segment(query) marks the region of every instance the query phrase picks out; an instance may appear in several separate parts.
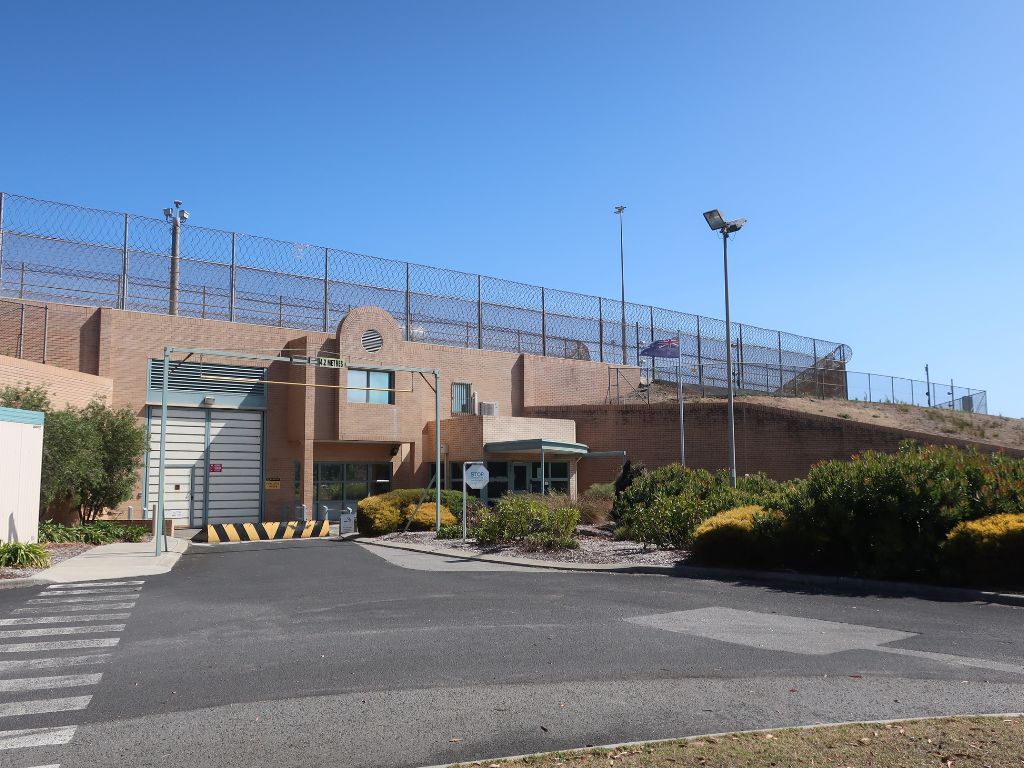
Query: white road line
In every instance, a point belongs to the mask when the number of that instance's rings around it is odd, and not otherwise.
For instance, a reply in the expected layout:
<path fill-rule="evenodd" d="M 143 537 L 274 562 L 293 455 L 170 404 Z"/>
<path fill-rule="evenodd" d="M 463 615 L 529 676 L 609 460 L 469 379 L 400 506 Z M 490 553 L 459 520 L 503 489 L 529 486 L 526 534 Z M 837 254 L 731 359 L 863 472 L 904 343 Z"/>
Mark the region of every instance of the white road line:
<path fill-rule="evenodd" d="M 0 645 L 0 653 L 14 653 L 36 651 L 63 650 L 112 647 L 118 644 L 120 638 L 97 638 L 95 639 L 84 639 L 6 644 Z"/>
<path fill-rule="evenodd" d="M 119 610 L 130 609 L 134 607 L 135 602 L 115 602 L 117 603 L 91 604 L 76 606 L 72 605 L 62 606 L 39 606 L 28 608 L 17 608 L 11 612 L 15 614 L 38 613 L 43 613 L 52 612 L 56 610 L 67 611 L 88 611 Z"/>
<path fill-rule="evenodd" d="M 143 585 L 145 582 L 141 580 L 130 580 L 126 581 L 91 581 L 68 583 L 58 583 L 50 584 L 46 589 L 90 588 L 114 586 L 137 585 Z"/>
<path fill-rule="evenodd" d="M 60 764 L 48 764 L 50 765 L 33 766 L 29 768 L 60 768 Z"/>
<path fill-rule="evenodd" d="M 0 679 L 0 691 L 6 692 L 50 689 L 70 687 L 76 687 L 97 684 L 102 677 L 102 673 L 87 674 L 6 679 Z"/>
<path fill-rule="evenodd" d="M 126 625 L 122 623 L 74 627 L 40 627 L 25 629 L 0 631 L 0 640 L 25 637 L 36 637 L 56 635 L 88 634 L 118 632 L 123 631 Z"/>
<path fill-rule="evenodd" d="M 111 613 L 83 614 L 67 616 L 32 616 L 9 619 L 0 619 L 0 626 L 21 626 L 31 624 L 42 624 L 67 623 L 93 621 L 106 621 L 122 619 L 128 619 L 131 614 L 124 612 L 122 613 Z"/>
<path fill-rule="evenodd" d="M 0 750 L 6 750 L 59 745 L 67 744 L 74 736 L 77 726 L 68 727 L 40 728 L 0 731 Z"/>
<path fill-rule="evenodd" d="M 136 598 L 141 587 L 118 587 L 106 589 L 71 589 L 47 591 L 40 594 L 47 597 L 52 596 L 89 594 L 110 595 L 116 597 L 127 597 L 130 595 Z"/>
<path fill-rule="evenodd" d="M 111 660 L 113 654 L 107 653 L 78 656 L 67 656 L 48 658 L 28 659 L 9 661 L 0 661 L 0 673 L 11 672 L 21 673 L 30 670 L 50 669 L 68 666 L 86 666 L 106 663 Z"/>
<path fill-rule="evenodd" d="M 115 600 L 134 600 L 139 596 L 134 594 L 130 595 L 125 595 L 97 595 L 66 597 L 38 598 L 27 600 L 27 604 L 72 604 L 77 603 L 100 602 Z"/>
<path fill-rule="evenodd" d="M 16 717 L 28 715 L 77 710 L 85 709 L 91 700 L 92 695 L 85 696 L 32 700 L 0 704 L 0 717 Z"/>

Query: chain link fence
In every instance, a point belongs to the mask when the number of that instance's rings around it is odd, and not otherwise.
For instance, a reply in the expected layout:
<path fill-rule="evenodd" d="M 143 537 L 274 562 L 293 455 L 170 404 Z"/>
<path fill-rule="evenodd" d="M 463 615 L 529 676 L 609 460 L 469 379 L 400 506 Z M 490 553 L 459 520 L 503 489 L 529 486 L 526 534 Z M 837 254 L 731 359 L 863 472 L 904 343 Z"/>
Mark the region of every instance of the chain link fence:
<path fill-rule="evenodd" d="M 697 370 L 698 383 L 713 388 L 725 382 L 725 324 L 723 320 L 627 302 L 623 328 L 621 301 L 440 268 L 379 258 L 349 251 L 200 227 L 186 222 L 181 225 L 177 314 L 188 316 L 329 332 L 351 308 L 372 304 L 391 312 L 410 341 L 543 355 L 627 365 L 650 365 L 640 351 L 653 341 L 678 337 L 684 370 Z M 99 306 L 166 314 L 170 307 L 171 225 L 164 220 L 0 193 L 0 297 Z M 816 378 L 816 370 L 843 371 L 852 354 L 848 345 L 733 322 L 735 368 L 746 388 L 763 393 L 782 393 L 802 376 Z M 846 397 L 861 390 L 845 384 Z"/>

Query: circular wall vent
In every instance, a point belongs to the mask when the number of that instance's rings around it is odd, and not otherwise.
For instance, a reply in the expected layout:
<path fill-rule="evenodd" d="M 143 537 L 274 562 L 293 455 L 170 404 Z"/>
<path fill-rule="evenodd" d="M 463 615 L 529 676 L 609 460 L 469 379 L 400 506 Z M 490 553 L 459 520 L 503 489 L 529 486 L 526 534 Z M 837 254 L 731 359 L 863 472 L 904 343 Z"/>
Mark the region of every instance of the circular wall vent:
<path fill-rule="evenodd" d="M 383 346 L 383 338 L 379 331 L 375 329 L 369 329 L 362 334 L 361 341 L 362 346 L 365 351 L 373 353 L 378 352 Z"/>

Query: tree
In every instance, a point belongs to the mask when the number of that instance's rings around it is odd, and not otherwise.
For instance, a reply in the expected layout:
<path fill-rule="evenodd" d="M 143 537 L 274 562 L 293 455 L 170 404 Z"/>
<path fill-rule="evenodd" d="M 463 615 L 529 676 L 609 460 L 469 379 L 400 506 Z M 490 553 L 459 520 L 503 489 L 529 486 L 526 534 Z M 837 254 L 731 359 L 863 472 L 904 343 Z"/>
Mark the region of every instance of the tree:
<path fill-rule="evenodd" d="M 9 386 L 0 389 L 0 406 L 28 410 L 49 412 L 52 408 L 47 389 L 41 386 L 27 386 L 19 387 Z"/>
<path fill-rule="evenodd" d="M 70 407 L 48 413 L 44 424 L 40 499 L 41 507 L 44 511 L 54 505 L 59 504 L 79 507 L 81 519 L 81 489 L 99 481 L 102 469 L 99 441 L 93 424 L 84 418 L 81 410 Z"/>
<path fill-rule="evenodd" d="M 137 422 L 135 415 L 127 407 L 113 410 L 100 401 L 95 400 L 79 413 L 86 426 L 98 457 L 99 471 L 83 473 L 79 487 L 80 517 L 83 523 L 95 520 L 96 516 L 106 508 L 112 508 L 131 498 L 142 462 L 147 443 L 146 431 Z"/>

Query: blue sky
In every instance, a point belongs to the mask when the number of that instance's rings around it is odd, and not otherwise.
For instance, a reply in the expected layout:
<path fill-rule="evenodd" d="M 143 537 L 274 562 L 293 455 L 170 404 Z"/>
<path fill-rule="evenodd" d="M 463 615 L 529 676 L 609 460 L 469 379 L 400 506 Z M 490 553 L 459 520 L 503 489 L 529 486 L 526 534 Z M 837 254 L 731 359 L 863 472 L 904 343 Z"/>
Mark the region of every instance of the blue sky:
<path fill-rule="evenodd" d="M 720 245 L 699 215 L 710 206 L 750 220 L 730 249 L 734 320 L 847 343 L 854 348 L 853 369 L 922 378 L 925 362 L 937 378 L 988 389 L 991 412 L 1024 417 L 1019 330 L 1024 269 L 1018 229 L 1024 202 L 1023 2 L 910 2 L 405 2 L 305 3 L 17 3 L 3 9 L 3 118 L 0 122 L 0 190 L 156 216 L 175 197 L 185 200 L 196 224 L 298 240 L 610 296 L 618 295 L 618 229 L 612 206 L 626 204 L 627 297 L 634 301 L 722 317 Z"/>

